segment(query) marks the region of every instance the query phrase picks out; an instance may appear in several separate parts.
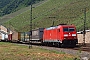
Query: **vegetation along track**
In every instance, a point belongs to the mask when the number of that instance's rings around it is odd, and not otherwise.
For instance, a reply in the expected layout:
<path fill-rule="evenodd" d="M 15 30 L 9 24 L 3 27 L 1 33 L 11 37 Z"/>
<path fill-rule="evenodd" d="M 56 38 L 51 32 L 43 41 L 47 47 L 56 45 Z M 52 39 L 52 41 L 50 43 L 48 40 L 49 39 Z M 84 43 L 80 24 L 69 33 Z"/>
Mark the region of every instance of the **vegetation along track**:
<path fill-rule="evenodd" d="M 33 49 L 33 46 L 40 48 L 46 49 L 49 50 L 54 50 L 60 52 L 62 52 L 66 54 L 71 54 L 72 55 L 79 56 L 81 58 L 86 57 L 90 59 L 90 44 L 88 44 L 84 47 L 78 45 L 74 48 L 68 48 L 70 47 L 66 48 L 60 48 L 53 46 L 44 46 L 38 43 L 33 43 L 32 46 Z M 29 46 L 29 44 L 27 43 L 15 43 L 21 45 L 25 45 Z"/>
<path fill-rule="evenodd" d="M 50 50 L 54 50 L 60 52 L 60 51 L 64 53 L 73 55 L 78 56 L 81 58 L 83 57 L 87 57 L 90 58 L 90 44 L 88 44 L 84 47 L 83 47 L 79 45 L 77 45 L 77 46 L 73 48 L 68 48 L 70 47 L 66 48 L 60 48 L 53 46 L 44 46 L 38 43 L 33 43 L 32 45 L 32 49 L 34 45 L 35 46 L 41 48 Z M 22 43 L 21 45 L 23 45 Z M 26 43 L 25 45 L 27 45 Z"/>

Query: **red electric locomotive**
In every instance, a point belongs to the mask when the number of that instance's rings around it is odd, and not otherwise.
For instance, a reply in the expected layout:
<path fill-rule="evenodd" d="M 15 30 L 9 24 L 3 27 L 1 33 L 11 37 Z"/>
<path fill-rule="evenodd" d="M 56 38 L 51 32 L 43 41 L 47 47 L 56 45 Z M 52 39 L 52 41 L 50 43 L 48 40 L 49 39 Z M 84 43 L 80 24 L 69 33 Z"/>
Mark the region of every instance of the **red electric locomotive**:
<path fill-rule="evenodd" d="M 78 42 L 76 29 L 74 25 L 58 25 L 58 26 L 47 28 L 44 29 L 43 38 L 43 42 L 45 42 L 51 44 L 51 43 L 55 45 L 57 44 L 59 46 L 74 46 L 72 47 L 76 46 L 76 45 Z"/>

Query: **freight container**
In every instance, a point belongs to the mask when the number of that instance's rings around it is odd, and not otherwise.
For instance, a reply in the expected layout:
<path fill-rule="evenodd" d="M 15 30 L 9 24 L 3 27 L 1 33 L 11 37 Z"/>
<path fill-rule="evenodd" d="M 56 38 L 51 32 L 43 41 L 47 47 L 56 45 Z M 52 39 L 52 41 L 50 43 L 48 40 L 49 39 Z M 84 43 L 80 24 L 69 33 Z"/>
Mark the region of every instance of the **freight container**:
<path fill-rule="evenodd" d="M 8 34 L 8 41 L 12 41 L 12 34 Z"/>
<path fill-rule="evenodd" d="M 20 40 L 20 33 L 15 31 L 14 30 L 12 34 L 10 34 L 12 33 L 8 34 L 8 41 L 15 42 L 19 42 Z"/>
<path fill-rule="evenodd" d="M 21 38 L 21 34 L 22 33 L 18 32 L 18 39 L 20 42 Z"/>
<path fill-rule="evenodd" d="M 8 41 L 12 41 L 12 36 L 13 32 L 12 31 L 8 29 Z"/>
<path fill-rule="evenodd" d="M 20 37 L 19 35 L 20 39 L 20 42 L 25 42 L 26 41 L 25 34 L 26 36 L 25 32 L 20 32 Z"/>
<path fill-rule="evenodd" d="M 7 42 L 8 38 L 8 34 L 5 34 L 5 39 Z"/>
<path fill-rule="evenodd" d="M 8 34 L 2 31 L 0 31 L 0 40 L 2 40 L 6 41 L 8 38 Z"/>
<path fill-rule="evenodd" d="M 32 39 L 30 40 L 35 41 L 42 41 L 43 37 L 43 34 L 44 28 L 38 28 L 40 29 L 32 30 Z"/>
<path fill-rule="evenodd" d="M 20 33 L 15 31 L 12 33 L 12 42 L 19 42 L 20 36 L 19 37 Z"/>
<path fill-rule="evenodd" d="M 32 30 L 32 33 L 30 32 L 20 32 L 21 35 L 20 40 L 22 42 L 29 42 L 29 40 L 33 41 L 34 43 L 34 41 L 41 42 L 41 41 L 43 38 L 43 32 L 44 28 L 40 28 L 38 29 Z M 32 34 L 32 38 L 31 35 L 31 33 Z"/>
<path fill-rule="evenodd" d="M 2 37 L 1 36 L 1 40 L 5 40 L 5 34 L 1 33 Z"/>

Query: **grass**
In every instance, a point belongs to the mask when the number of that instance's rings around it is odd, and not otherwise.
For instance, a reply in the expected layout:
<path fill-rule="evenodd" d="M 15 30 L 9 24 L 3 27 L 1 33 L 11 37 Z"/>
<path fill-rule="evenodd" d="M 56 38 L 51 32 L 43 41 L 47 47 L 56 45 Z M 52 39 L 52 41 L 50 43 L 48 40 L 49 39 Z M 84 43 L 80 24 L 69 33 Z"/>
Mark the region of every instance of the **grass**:
<path fill-rule="evenodd" d="M 33 25 L 32 23 L 33 29 L 43 27 L 43 28 L 50 27 L 52 25 L 52 21 L 54 21 L 55 24 L 53 25 L 55 26 L 59 24 L 64 24 L 62 23 L 67 24 L 72 24 L 76 25 L 77 29 L 77 30 L 81 30 L 83 29 L 83 25 L 84 14 L 82 10 L 82 9 L 86 8 L 87 10 L 87 22 L 86 20 L 87 25 L 86 23 L 87 28 L 90 28 L 89 19 L 90 19 L 89 15 L 90 17 L 90 3 L 89 5 L 90 0 L 64 0 L 66 1 L 62 0 L 56 0 L 58 1 L 54 0 L 47 0 L 46 2 L 38 6 L 35 6 L 35 9 L 34 7 L 32 12 L 33 12 L 32 16 L 33 14 Z M 30 10 L 28 10 L 26 11 L 21 14 L 20 14 L 17 16 L 13 18 L 4 24 L 6 27 L 10 27 L 12 30 L 12 27 L 16 30 L 20 32 L 29 31 L 30 29 Z M 82 17 L 83 19 L 81 19 Z"/>
<path fill-rule="evenodd" d="M 54 50 L 48 50 L 36 47 L 33 46 L 30 50 L 28 47 L 29 46 L 23 45 L 14 44 L 12 43 L 0 42 L 0 60 L 72 60 L 76 57 L 69 54 L 66 54 L 62 52 L 52 51 Z"/>

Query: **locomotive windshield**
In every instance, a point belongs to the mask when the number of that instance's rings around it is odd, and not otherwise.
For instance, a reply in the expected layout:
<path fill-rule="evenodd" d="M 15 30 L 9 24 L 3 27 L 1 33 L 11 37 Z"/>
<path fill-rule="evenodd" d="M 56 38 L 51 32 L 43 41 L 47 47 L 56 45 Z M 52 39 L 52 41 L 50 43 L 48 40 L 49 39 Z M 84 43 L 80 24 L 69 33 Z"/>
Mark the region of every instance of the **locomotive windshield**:
<path fill-rule="evenodd" d="M 63 28 L 64 33 L 65 32 L 68 32 L 68 28 Z"/>
<path fill-rule="evenodd" d="M 76 29 L 73 28 L 69 28 L 69 32 L 72 32 Z"/>
<path fill-rule="evenodd" d="M 68 28 L 63 28 L 63 31 L 66 32 L 72 32 L 76 30 L 74 28 L 70 28 L 66 27 Z"/>

